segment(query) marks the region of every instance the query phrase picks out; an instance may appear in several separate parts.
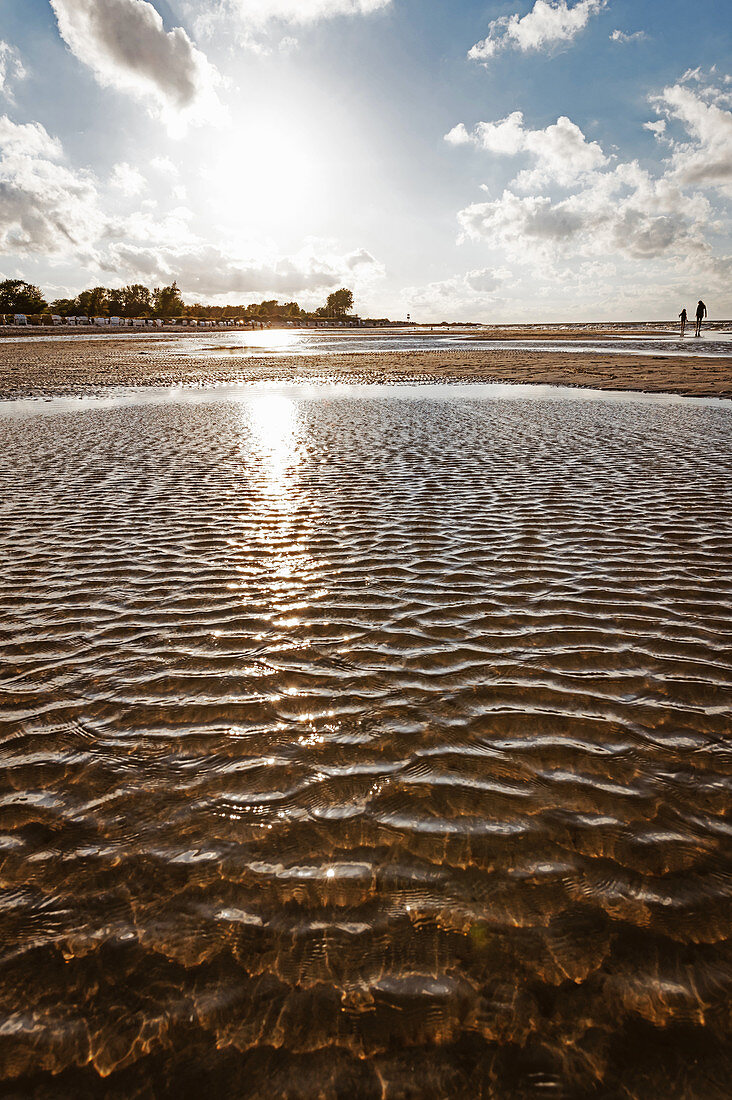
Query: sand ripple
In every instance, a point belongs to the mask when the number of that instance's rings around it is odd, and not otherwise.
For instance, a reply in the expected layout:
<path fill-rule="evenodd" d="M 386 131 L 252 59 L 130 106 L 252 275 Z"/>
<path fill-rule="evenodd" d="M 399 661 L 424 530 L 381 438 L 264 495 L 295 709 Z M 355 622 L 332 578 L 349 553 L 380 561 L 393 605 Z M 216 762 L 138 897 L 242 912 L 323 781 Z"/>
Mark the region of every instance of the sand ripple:
<path fill-rule="evenodd" d="M 0 1071 L 12 1096 L 103 1096 L 402 1097 L 723 1098 L 730 1087 L 729 1006 L 732 989 L 730 820 L 732 413 L 719 406 L 469 400 L 431 392 L 407 401 L 394 389 L 388 397 L 322 400 L 263 393 L 202 403 L 132 406 L 2 421 L 0 811 L 2 937 Z"/>

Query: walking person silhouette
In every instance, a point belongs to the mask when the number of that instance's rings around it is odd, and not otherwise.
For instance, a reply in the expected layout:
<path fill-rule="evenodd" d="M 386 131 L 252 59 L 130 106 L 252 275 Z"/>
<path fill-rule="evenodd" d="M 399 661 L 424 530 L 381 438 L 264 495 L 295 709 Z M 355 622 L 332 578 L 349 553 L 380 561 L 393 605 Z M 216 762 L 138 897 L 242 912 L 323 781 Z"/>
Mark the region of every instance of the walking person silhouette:
<path fill-rule="evenodd" d="M 707 310 L 706 306 L 702 300 L 699 300 L 696 311 L 696 329 L 695 336 L 699 338 L 700 334 L 702 321 L 707 315 Z"/>
<path fill-rule="evenodd" d="M 685 333 L 685 329 L 688 317 L 687 312 L 684 307 L 679 315 L 681 323 L 681 337 L 683 337 Z"/>

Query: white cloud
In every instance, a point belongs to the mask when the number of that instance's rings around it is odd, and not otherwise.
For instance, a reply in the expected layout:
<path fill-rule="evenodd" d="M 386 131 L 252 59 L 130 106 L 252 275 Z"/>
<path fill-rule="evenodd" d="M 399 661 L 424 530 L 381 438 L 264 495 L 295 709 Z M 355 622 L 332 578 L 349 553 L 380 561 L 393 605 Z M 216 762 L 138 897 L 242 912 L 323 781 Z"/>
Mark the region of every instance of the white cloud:
<path fill-rule="evenodd" d="M 318 302 L 324 292 L 342 285 L 366 289 L 384 277 L 384 267 L 364 248 L 340 253 L 332 242 L 310 241 L 297 253 L 283 256 L 270 247 L 257 249 L 256 259 L 236 254 L 232 249 L 203 240 L 193 231 L 194 213 L 183 205 L 161 210 L 154 199 L 144 199 L 131 214 L 123 215 L 114 209 L 113 192 L 120 189 L 128 198 L 145 190 L 146 180 L 136 168 L 124 161 L 114 167 L 108 190 L 100 189 L 99 181 L 89 172 L 66 166 L 62 144 L 38 123 L 18 124 L 0 115 L 0 255 L 20 257 L 36 254 L 81 263 L 90 281 L 112 273 L 119 278 L 152 284 L 169 283 L 176 279 L 184 292 L 204 297 L 239 295 L 310 295 Z M 169 173 L 173 165 L 163 159 L 156 167 Z"/>
<path fill-rule="evenodd" d="M 0 121 L 0 150 L 5 157 L 9 157 L 56 160 L 60 159 L 63 154 L 62 146 L 58 139 L 51 136 L 40 123 L 15 124 L 6 116 L 1 116 Z"/>
<path fill-rule="evenodd" d="M 715 189 L 732 198 L 732 112 L 718 105 L 728 97 L 717 88 L 707 89 L 703 92 L 693 90 L 680 83 L 666 88 L 653 101 L 658 111 L 670 121 L 680 122 L 690 136 L 691 141 L 677 142 L 673 146 L 672 166 L 673 176 L 680 184 Z M 707 102 L 704 96 L 717 100 L 717 102 Z"/>
<path fill-rule="evenodd" d="M 485 269 L 486 287 L 496 287 L 483 293 L 472 293 L 471 284 L 475 279 L 482 284 L 483 271 L 472 272 L 429 284 L 404 288 L 399 295 L 399 305 L 403 314 L 411 311 L 413 318 L 426 322 L 461 320 L 488 323 L 535 322 L 570 318 L 592 320 L 647 311 L 646 316 L 662 315 L 677 298 L 683 303 L 692 266 L 685 270 L 675 265 L 670 269 L 663 259 L 644 261 L 644 283 L 639 284 L 633 261 L 620 259 L 619 263 L 596 259 L 567 264 L 545 265 L 515 265 L 513 270 Z M 693 256 L 693 277 L 701 279 L 709 296 L 724 293 L 729 275 L 729 260 L 713 261 Z"/>
<path fill-rule="evenodd" d="M 228 35 L 233 33 L 237 45 L 259 55 L 268 55 L 275 51 L 286 55 L 298 47 L 298 39 L 290 34 L 281 34 L 286 27 L 304 27 L 326 19 L 373 15 L 390 7 L 393 0 L 181 0 L 184 10 L 200 35 L 212 36 L 223 23 Z"/>
<path fill-rule="evenodd" d="M 423 286 L 407 287 L 399 295 L 399 305 L 403 314 L 411 312 L 413 317 L 424 322 L 459 320 L 499 323 L 540 322 L 546 320 L 580 320 L 595 321 L 619 317 L 673 317 L 688 298 L 690 285 L 699 287 L 708 303 L 727 299 L 732 262 L 729 256 L 715 257 L 693 253 L 686 261 L 669 264 L 664 257 L 644 259 L 641 278 L 638 269 L 638 260 L 615 256 L 612 263 L 600 258 L 578 261 L 571 257 L 565 262 L 516 264 L 511 272 L 506 271 L 497 292 L 471 296 L 468 284 L 470 273 Z"/>
<path fill-rule="evenodd" d="M 384 270 L 381 264 L 376 260 L 374 256 L 365 249 L 359 249 L 345 256 L 342 266 L 349 271 L 355 273 L 360 277 L 365 277 L 370 278 L 383 276 Z"/>
<path fill-rule="evenodd" d="M 16 124 L 3 115 L 0 119 L 0 253 L 25 254 L 29 253 L 58 254 L 63 252 L 88 253 L 94 241 L 104 230 L 105 221 L 98 205 L 95 181 L 89 173 L 71 169 L 63 163 L 62 145 L 38 123 Z"/>
<path fill-rule="evenodd" d="M 541 241 L 568 241 L 582 230 L 584 223 L 583 217 L 568 200 L 555 204 L 546 196 L 519 196 L 508 190 L 497 200 L 472 204 L 458 214 L 458 220 L 466 236 L 476 239 L 485 238 L 502 242 L 505 246 L 517 246 L 516 258 L 520 258 L 520 246 L 522 241 L 534 246 Z"/>
<path fill-rule="evenodd" d="M 623 44 L 631 42 L 644 40 L 648 37 L 644 31 L 640 31 L 629 33 L 623 32 L 622 30 L 616 29 L 609 36 L 611 40 Z"/>
<path fill-rule="evenodd" d="M 254 21 L 264 22 L 276 19 L 297 23 L 304 23 L 337 16 L 369 15 L 390 5 L 391 0 L 236 0 L 237 6 L 242 13 Z"/>
<path fill-rule="evenodd" d="M 18 51 L 12 46 L 0 39 L 0 94 L 12 102 L 13 97 L 12 92 L 12 83 L 24 79 L 27 75 Z"/>
<path fill-rule="evenodd" d="M 410 312 L 417 317 L 438 321 L 474 317 L 484 320 L 489 319 L 490 312 L 504 302 L 505 298 L 498 291 L 505 293 L 505 288 L 513 283 L 512 273 L 507 269 L 483 268 L 469 271 L 465 274 L 419 286 L 406 287 L 401 291 L 400 300 L 404 313 Z"/>
<path fill-rule="evenodd" d="M 247 24 L 261 26 L 274 21 L 302 24 L 314 22 L 321 19 L 339 16 L 370 15 L 391 5 L 391 0 L 212 0 L 202 0 L 189 0 L 186 6 L 193 16 L 219 16 L 230 17 L 237 14 Z"/>
<path fill-rule="evenodd" d="M 178 176 L 179 172 L 178 168 L 172 160 L 167 157 L 160 156 L 153 158 L 150 162 L 150 167 L 162 174 L 175 178 Z"/>
<path fill-rule="evenodd" d="M 119 190 L 124 194 L 128 196 L 134 196 L 140 194 L 146 187 L 146 180 L 140 171 L 126 162 L 120 162 L 114 167 L 110 181 L 111 185 Z"/>
<path fill-rule="evenodd" d="M 241 260 L 224 249 L 190 237 L 189 233 L 174 230 L 165 243 L 150 244 L 143 240 L 113 242 L 105 252 L 100 266 L 122 278 L 140 279 L 149 283 L 169 283 L 175 278 L 184 292 L 200 297 L 212 298 L 236 295 L 309 295 L 331 290 L 345 284 L 355 287 L 383 274 L 383 269 L 374 258 L 364 251 L 338 256 L 306 249 L 291 256 L 267 256 L 252 260 Z M 139 220 L 136 229 L 138 235 L 142 225 Z M 174 225 L 174 219 L 168 223 L 168 230 Z"/>
<path fill-rule="evenodd" d="M 470 133 L 463 124 L 459 124 L 444 137 L 451 144 L 472 144 L 478 148 L 495 154 L 513 156 L 524 153 L 533 157 L 536 164 L 534 171 L 521 173 L 516 184 L 523 189 L 530 188 L 551 180 L 567 186 L 585 173 L 590 173 L 607 163 L 607 158 L 597 142 L 588 142 L 580 128 L 564 115 L 544 129 L 534 130 L 525 128 L 523 112 L 517 110 L 505 118 L 495 122 L 479 122 Z"/>
<path fill-rule="evenodd" d="M 522 172 L 500 197 L 469 205 L 458 214 L 463 239 L 481 240 L 517 262 L 539 260 L 545 265 L 585 257 L 625 257 L 632 260 L 674 259 L 680 263 L 710 264 L 714 258 L 712 241 L 724 228 L 723 215 L 714 209 L 705 191 L 732 196 L 732 113 L 719 105 L 728 93 L 717 86 L 697 87 L 698 75 L 693 89 L 681 83 L 667 88 L 652 101 L 665 117 L 644 126 L 668 144 L 670 155 L 654 173 L 633 162 L 608 158 L 597 143 L 587 143 L 580 129 L 566 118 L 543 130 L 527 130 L 520 111 L 496 122 L 480 123 L 471 134 L 460 124 L 446 136 L 452 144 L 470 143 L 501 156 L 529 153 L 535 158 L 536 169 Z M 676 139 L 667 136 L 669 123 L 681 124 L 686 136 Z M 557 198 L 544 192 L 548 182 L 569 192 Z"/>
<path fill-rule="evenodd" d="M 680 80 L 680 83 L 685 83 L 693 81 L 701 82 L 703 79 L 703 73 L 701 67 L 698 67 L 694 69 L 687 69 L 683 74 Z"/>
<path fill-rule="evenodd" d="M 510 48 L 526 51 L 540 50 L 558 43 L 571 41 L 587 24 L 592 16 L 606 6 L 607 0 L 580 0 L 570 7 L 568 0 L 536 0 L 533 9 L 523 17 L 516 14 L 494 20 L 489 24 L 488 35 L 470 49 L 468 56 L 485 64 L 499 51 Z"/>
<path fill-rule="evenodd" d="M 710 218 L 709 204 L 701 198 L 691 205 L 688 197 L 668 179 L 655 180 L 634 161 L 597 174 L 574 193 L 558 200 L 542 195 L 521 196 L 508 189 L 496 200 L 472 204 L 459 213 L 458 220 L 465 238 L 480 239 L 502 246 L 507 256 L 523 261 L 532 257 L 551 263 L 563 256 L 579 257 L 624 255 L 638 259 L 648 259 L 666 255 L 699 254 L 705 251 L 705 230 Z"/>
<path fill-rule="evenodd" d="M 93 71 L 99 83 L 133 95 L 143 101 L 151 112 L 163 118 L 172 129 L 214 114 L 218 105 L 214 90 L 218 75 L 202 52 L 195 47 L 185 31 L 179 27 L 167 32 L 157 11 L 147 0 L 50 0 L 58 21 L 60 34 L 76 57 Z"/>

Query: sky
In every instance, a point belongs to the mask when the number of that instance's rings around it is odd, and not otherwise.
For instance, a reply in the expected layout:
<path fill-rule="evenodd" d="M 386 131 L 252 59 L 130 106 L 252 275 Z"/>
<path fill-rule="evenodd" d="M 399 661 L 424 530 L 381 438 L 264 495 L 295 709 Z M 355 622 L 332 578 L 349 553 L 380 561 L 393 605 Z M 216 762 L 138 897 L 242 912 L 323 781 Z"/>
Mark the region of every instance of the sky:
<path fill-rule="evenodd" d="M 0 0 L 0 278 L 23 278 L 40 286 L 49 301 L 95 285 L 179 283 L 186 301 L 245 303 L 274 297 L 313 308 L 340 286 L 352 287 L 361 316 L 486 322 L 573 321 L 671 318 L 703 297 L 711 318 L 732 318 L 732 72 L 730 0 L 512 0 L 479 3 L 474 0 Z"/>

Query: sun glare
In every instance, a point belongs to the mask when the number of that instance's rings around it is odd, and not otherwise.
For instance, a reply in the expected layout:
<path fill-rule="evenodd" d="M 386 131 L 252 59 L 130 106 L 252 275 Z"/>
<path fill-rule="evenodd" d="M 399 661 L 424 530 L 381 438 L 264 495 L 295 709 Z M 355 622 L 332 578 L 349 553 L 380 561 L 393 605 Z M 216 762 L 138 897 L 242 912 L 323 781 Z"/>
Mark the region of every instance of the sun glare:
<path fill-rule="evenodd" d="M 211 197 L 225 215 L 227 223 L 238 223 L 250 233 L 254 213 L 265 235 L 281 228 L 283 223 L 312 215 L 326 199 L 325 186 L 317 186 L 319 174 L 315 147 L 296 132 L 283 134 L 280 127 L 262 125 L 250 126 L 217 149 L 214 162 L 205 172 L 207 182 L 211 187 Z"/>
<path fill-rule="evenodd" d="M 302 342 L 303 337 L 293 332 L 289 332 L 276 329 L 264 330 L 245 331 L 237 334 L 237 342 L 240 342 L 242 347 L 263 348 L 274 352 L 287 351 L 295 347 Z"/>
<path fill-rule="evenodd" d="M 277 394 L 267 394 L 246 402 L 245 407 L 262 461 L 262 469 L 267 493 L 282 511 L 286 511 L 289 492 L 292 488 L 292 469 L 298 462 L 297 418 L 295 404 L 290 398 Z"/>

